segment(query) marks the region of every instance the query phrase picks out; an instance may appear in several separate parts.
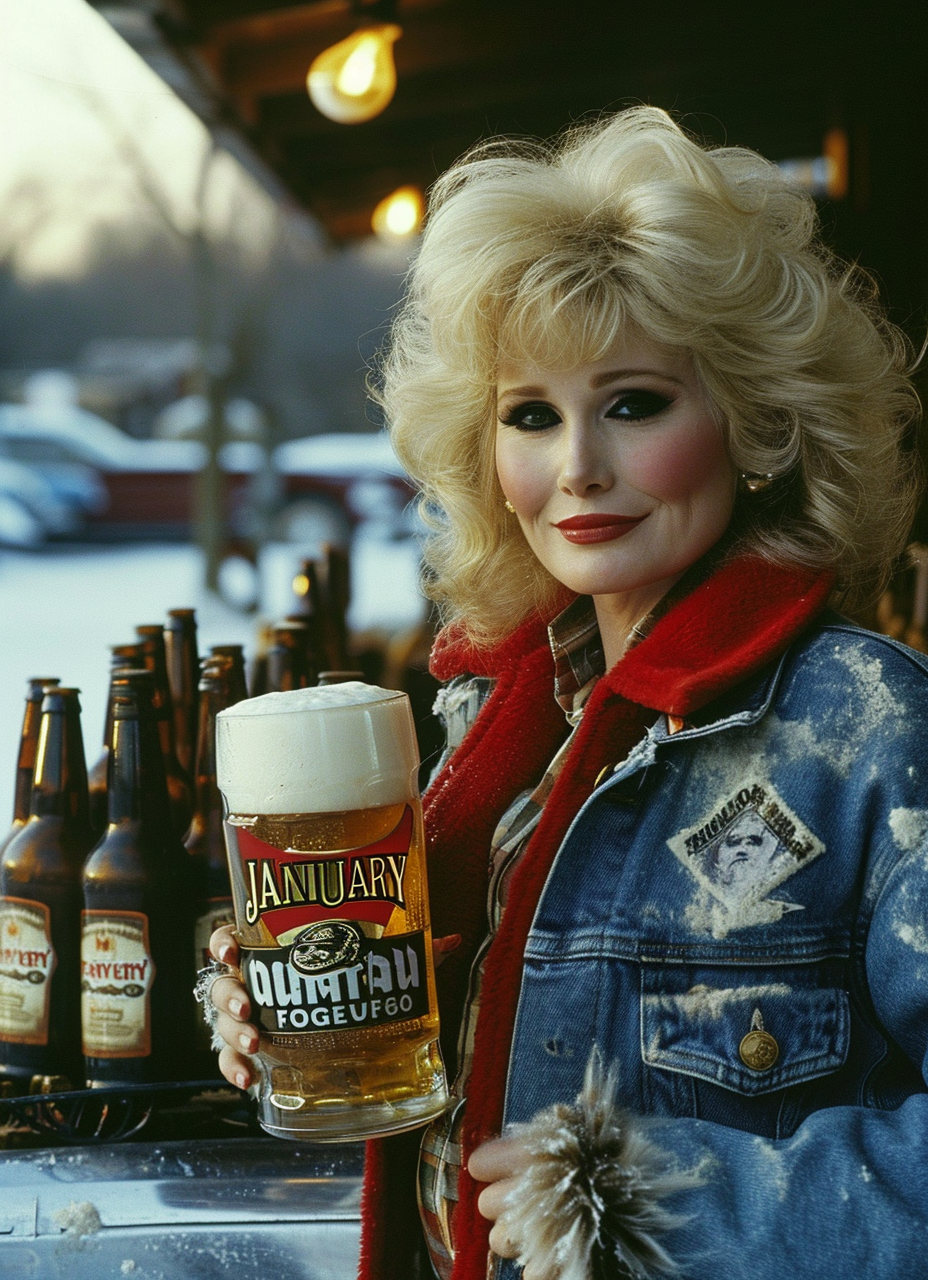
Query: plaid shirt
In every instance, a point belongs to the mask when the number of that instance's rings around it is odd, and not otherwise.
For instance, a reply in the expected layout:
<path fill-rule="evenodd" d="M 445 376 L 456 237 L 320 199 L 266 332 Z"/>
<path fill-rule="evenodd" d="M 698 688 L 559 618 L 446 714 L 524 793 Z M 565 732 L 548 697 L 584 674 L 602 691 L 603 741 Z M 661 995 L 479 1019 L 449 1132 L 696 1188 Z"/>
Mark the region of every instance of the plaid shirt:
<path fill-rule="evenodd" d="M 557 752 L 535 789 L 521 793 L 505 812 L 496 828 L 490 851 L 490 877 L 488 895 L 488 933 L 474 959 L 458 1043 L 458 1073 L 451 1089 L 452 1103 L 448 1110 L 425 1130 L 420 1149 L 418 1195 L 421 1220 L 432 1265 L 439 1280 L 449 1280 L 454 1260 L 453 1210 L 458 1198 L 457 1183 L 462 1160 L 460 1137 L 471 1066 L 486 955 L 500 925 L 513 872 L 523 854 L 566 757 L 572 738 L 572 732 Z M 581 595 L 553 620 L 548 630 L 555 666 L 554 694 L 573 730 L 580 721 L 586 702 L 599 677 L 605 673 L 605 656 L 592 598 Z M 451 681 L 439 694 L 434 710 L 445 723 L 447 744 L 438 769 L 460 743 L 493 689 L 491 678 L 463 676 Z M 708 576 L 720 556 L 718 551 L 693 567 L 628 634 L 624 653 L 644 639 L 663 615 Z M 678 731 L 684 723 L 668 716 L 670 732 Z"/>
<path fill-rule="evenodd" d="M 488 932 L 473 963 L 458 1045 L 458 1073 L 452 1087 L 452 1106 L 424 1132 L 419 1168 L 419 1206 L 432 1265 L 441 1280 L 449 1278 L 453 1262 L 452 1216 L 461 1161 L 460 1133 L 473 1054 L 474 1035 L 479 1011 L 485 958 L 501 920 L 513 872 L 526 847 L 566 755 L 572 734 L 558 751 L 536 788 L 522 793 L 504 813 L 496 829 L 490 852 L 490 877 L 488 895 Z M 603 649 L 591 598 L 581 596 L 553 621 L 548 631 L 555 662 L 555 696 L 572 728 L 579 723 L 585 702 L 605 667 Z M 481 677 L 459 677 L 440 692 L 435 709 L 446 725 L 447 741 L 446 756 L 459 744 L 492 690 L 493 680 Z M 643 634 L 639 623 L 629 640 L 633 641 Z"/>

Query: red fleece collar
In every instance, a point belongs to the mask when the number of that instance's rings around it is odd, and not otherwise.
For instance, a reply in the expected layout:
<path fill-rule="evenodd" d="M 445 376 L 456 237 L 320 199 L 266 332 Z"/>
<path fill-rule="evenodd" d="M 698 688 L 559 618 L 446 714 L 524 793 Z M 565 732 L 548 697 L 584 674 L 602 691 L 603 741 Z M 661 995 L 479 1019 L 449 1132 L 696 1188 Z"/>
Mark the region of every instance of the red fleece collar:
<path fill-rule="evenodd" d="M 742 556 L 723 565 L 657 622 L 647 639 L 633 648 L 604 678 L 611 691 L 639 705 L 680 716 L 695 711 L 781 655 L 796 636 L 825 605 L 833 585 L 832 574 L 807 567 L 775 565 L 756 557 Z M 497 646 L 488 650 L 471 644 L 450 628 L 440 634 L 433 650 L 430 669 L 442 681 L 464 673 L 497 677 L 526 659 L 529 654 L 549 647 L 547 620 L 534 614 Z"/>

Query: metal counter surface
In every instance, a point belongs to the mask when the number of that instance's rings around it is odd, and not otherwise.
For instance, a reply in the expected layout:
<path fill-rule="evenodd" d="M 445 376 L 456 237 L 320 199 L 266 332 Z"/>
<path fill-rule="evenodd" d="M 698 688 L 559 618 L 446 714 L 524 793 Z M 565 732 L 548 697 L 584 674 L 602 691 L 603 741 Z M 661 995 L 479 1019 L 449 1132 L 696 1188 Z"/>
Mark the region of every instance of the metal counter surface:
<path fill-rule="evenodd" d="M 235 1280 L 353 1280 L 357 1267 L 362 1145 L 322 1146 L 263 1138 L 223 1139 L 53 1148 L 0 1153 L 0 1278 L 43 1280 Z"/>

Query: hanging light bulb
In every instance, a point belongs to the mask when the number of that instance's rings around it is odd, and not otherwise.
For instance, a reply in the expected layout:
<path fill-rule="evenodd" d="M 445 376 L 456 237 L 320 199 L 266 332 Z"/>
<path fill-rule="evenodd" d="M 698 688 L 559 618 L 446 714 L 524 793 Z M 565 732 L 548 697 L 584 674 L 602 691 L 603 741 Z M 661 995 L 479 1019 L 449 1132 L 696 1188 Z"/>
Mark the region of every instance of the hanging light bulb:
<path fill-rule="evenodd" d="M 328 48 L 312 62 L 307 77 L 307 91 L 313 103 L 322 114 L 338 123 L 357 123 L 371 119 L 385 109 L 394 94 L 397 80 L 392 46 L 402 33 L 401 28 L 392 22 L 363 26 L 351 36 Z"/>
<path fill-rule="evenodd" d="M 416 186 L 402 186 L 380 201 L 376 207 L 372 216 L 372 227 L 377 236 L 386 241 L 395 242 L 407 239 L 419 231 L 424 213 L 424 201 L 421 191 Z"/>

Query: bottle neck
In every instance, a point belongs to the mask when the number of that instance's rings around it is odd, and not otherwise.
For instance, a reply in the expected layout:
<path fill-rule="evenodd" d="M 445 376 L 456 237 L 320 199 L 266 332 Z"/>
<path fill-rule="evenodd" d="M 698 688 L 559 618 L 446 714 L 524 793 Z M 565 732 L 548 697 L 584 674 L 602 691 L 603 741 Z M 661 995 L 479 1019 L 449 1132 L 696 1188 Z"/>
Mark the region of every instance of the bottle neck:
<path fill-rule="evenodd" d="M 163 758 L 153 717 L 144 708 L 128 715 L 120 706 L 113 720 L 113 730 L 107 777 L 108 821 L 111 825 L 132 822 L 164 832 L 169 828 L 169 805 Z"/>
<path fill-rule="evenodd" d="M 30 814 L 31 797 L 41 718 L 41 699 L 29 697 L 26 702 L 18 757 L 14 799 L 13 822 L 24 822 Z"/>
<path fill-rule="evenodd" d="M 80 721 L 80 708 L 76 697 L 68 698 L 58 695 L 45 698 L 41 714 L 30 800 L 30 817 L 56 816 L 89 825 L 88 783 Z"/>

